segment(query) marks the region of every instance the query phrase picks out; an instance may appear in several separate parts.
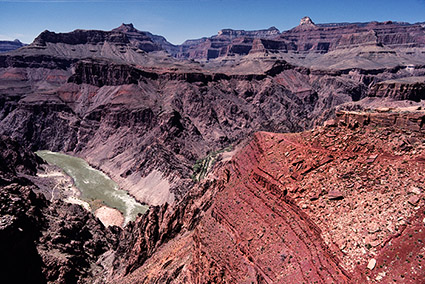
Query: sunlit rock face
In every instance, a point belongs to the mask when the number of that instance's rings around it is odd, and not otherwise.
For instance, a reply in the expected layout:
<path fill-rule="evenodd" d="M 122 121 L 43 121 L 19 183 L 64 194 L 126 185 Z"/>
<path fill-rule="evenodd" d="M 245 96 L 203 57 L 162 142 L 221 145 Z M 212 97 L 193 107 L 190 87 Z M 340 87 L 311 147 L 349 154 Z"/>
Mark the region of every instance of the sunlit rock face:
<path fill-rule="evenodd" d="M 407 279 L 414 283 L 421 283 L 424 273 L 418 266 L 421 260 L 412 253 L 424 249 L 421 242 L 409 242 L 410 238 L 423 238 L 424 212 L 420 208 L 424 201 L 424 192 L 421 186 L 425 178 L 422 173 L 425 166 L 423 144 L 414 142 L 423 138 L 425 131 L 422 121 L 425 117 L 424 110 L 409 111 L 405 108 L 373 111 L 339 111 L 335 119 L 311 131 L 289 134 L 262 132 L 255 134 L 248 144 L 235 153 L 231 161 L 216 168 L 213 178 L 198 185 L 174 208 L 163 206 L 142 217 L 126 236 L 118 251 L 121 257 L 116 260 L 114 283 L 129 283 L 135 279 L 143 279 L 147 283 L 160 279 L 191 283 L 261 281 L 273 283 L 317 282 L 350 283 L 362 283 L 371 278 L 386 281 L 390 279 Z M 148 237 L 139 232 L 150 232 Z M 406 145 L 400 141 L 413 141 Z"/>
<path fill-rule="evenodd" d="M 419 24 L 393 23 L 317 24 L 305 17 L 299 26 L 282 33 L 275 28 L 253 31 L 223 29 L 215 36 L 187 42 L 180 46 L 172 46 L 162 37 L 139 31 L 127 23 L 111 31 L 76 31 L 62 34 L 45 31 L 31 45 L 0 55 L 0 133 L 14 141 L 5 153 L 2 168 L 2 192 L 16 191 L 34 201 L 34 210 L 35 235 L 22 235 L 34 260 L 35 276 L 59 282 L 70 276 L 71 281 L 108 283 L 161 282 L 174 281 L 180 283 L 252 282 L 256 283 L 365 282 L 369 279 L 395 279 L 401 275 L 416 283 L 423 278 L 416 262 L 404 251 L 421 251 L 423 244 L 408 244 L 409 235 L 420 238 L 423 196 L 423 128 L 424 28 Z M 137 200 L 152 206 L 149 211 L 121 230 L 115 227 L 106 228 L 88 211 L 77 205 L 51 204 L 40 196 L 31 197 L 33 192 L 41 192 L 49 186 L 32 177 L 38 165 L 23 157 L 38 149 L 62 152 L 82 158 L 109 176 Z M 403 261 L 384 262 L 396 250 Z M 5 204 L 14 199 L 7 192 Z M 14 207 L 27 208 L 23 201 Z M 63 237 L 70 231 L 76 238 Z M 12 217 L 3 221 L 12 224 Z M 24 174 L 31 182 L 21 179 Z"/>
<path fill-rule="evenodd" d="M 298 25 L 302 26 L 304 25 L 311 26 L 315 26 L 314 22 L 310 19 L 312 18 L 310 18 L 306 16 L 307 17 L 303 17 L 300 21 L 300 24 Z"/>
<path fill-rule="evenodd" d="M 188 41 L 182 44 L 176 56 L 183 58 L 208 59 L 249 54 L 253 55 L 257 54 L 271 53 L 275 56 L 283 56 L 288 59 L 295 58 L 298 65 L 310 66 L 312 62 L 319 63 L 321 68 L 327 68 L 331 66 L 320 59 L 315 55 L 332 52 L 338 53 L 331 57 L 336 57 L 340 60 L 347 60 L 357 57 L 364 58 L 373 53 L 372 61 L 379 62 L 390 55 L 395 58 L 407 56 L 412 57 L 423 56 L 416 48 L 425 46 L 423 24 L 410 24 L 387 21 L 383 23 L 374 22 L 360 23 L 345 23 L 315 24 L 311 18 L 305 17 L 300 20 L 299 26 L 287 31 L 280 32 L 272 27 L 268 30 L 248 31 L 222 30 L 216 35 L 211 37 Z M 405 54 L 413 51 L 418 54 Z"/>

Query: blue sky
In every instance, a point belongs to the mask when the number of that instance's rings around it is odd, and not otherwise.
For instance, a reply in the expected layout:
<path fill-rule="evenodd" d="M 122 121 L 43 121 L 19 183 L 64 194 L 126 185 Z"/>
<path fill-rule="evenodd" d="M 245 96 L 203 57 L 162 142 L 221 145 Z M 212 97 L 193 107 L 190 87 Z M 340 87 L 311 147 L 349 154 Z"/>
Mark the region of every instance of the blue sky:
<path fill-rule="evenodd" d="M 297 25 L 303 16 L 310 16 L 316 23 L 382 21 L 389 20 L 411 22 L 425 22 L 425 0 L 405 0 L 401 1 L 361 0 L 354 1 L 336 0 L 298 0 L 294 1 L 244 0 L 130 0 L 126 1 L 110 0 L 93 0 L 89 1 L 77 0 L 17 0 L 0 0 L 0 39 L 13 39 L 17 38 L 24 42 L 29 43 L 41 32 L 46 29 L 57 32 L 67 32 L 77 29 L 91 29 L 110 30 L 124 23 L 133 23 L 136 28 L 164 36 L 171 42 L 177 44 L 181 43 L 186 39 L 191 39 L 214 35 L 222 28 L 245 29 L 263 29 L 274 25 L 280 30 L 287 30 Z"/>

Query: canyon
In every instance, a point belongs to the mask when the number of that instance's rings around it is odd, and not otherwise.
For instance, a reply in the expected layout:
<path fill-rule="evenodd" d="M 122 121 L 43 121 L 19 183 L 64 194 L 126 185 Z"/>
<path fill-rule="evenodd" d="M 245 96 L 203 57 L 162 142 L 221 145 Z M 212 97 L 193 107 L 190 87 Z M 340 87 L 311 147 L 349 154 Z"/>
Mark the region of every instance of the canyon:
<path fill-rule="evenodd" d="M 0 163 L 2 256 L 4 274 L 32 271 L 16 282 L 56 283 L 388 283 L 393 281 L 415 283 L 423 281 L 424 228 L 425 96 L 425 27 L 423 23 L 413 24 L 390 22 L 316 24 L 307 16 L 293 29 L 281 32 L 276 28 L 254 31 L 224 29 L 212 37 L 186 41 L 178 46 L 157 35 L 138 30 L 130 23 L 109 31 L 78 30 L 68 33 L 43 32 L 29 45 L 0 55 Z M 77 205 L 49 196 L 45 181 L 38 174 L 46 163 L 32 153 L 40 150 L 60 152 L 82 158 L 109 176 L 138 201 L 150 206 L 148 211 L 123 227 L 105 226 L 90 212 Z"/>

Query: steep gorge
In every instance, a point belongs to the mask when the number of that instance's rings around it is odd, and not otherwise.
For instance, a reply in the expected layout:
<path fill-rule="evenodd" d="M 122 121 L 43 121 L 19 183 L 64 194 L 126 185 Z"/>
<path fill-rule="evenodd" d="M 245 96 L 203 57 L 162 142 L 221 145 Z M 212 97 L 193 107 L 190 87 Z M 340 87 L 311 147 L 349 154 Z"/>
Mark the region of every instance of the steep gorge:
<path fill-rule="evenodd" d="M 420 239 L 423 234 L 423 191 L 420 186 L 423 182 L 424 129 L 420 122 L 425 117 L 423 110 L 411 115 L 396 111 L 391 113 L 339 113 L 336 121 L 312 131 L 294 134 L 278 134 L 262 132 L 255 134 L 251 141 L 234 155 L 231 161 L 218 166 L 209 179 L 196 187 L 179 204 L 153 208 L 149 214 L 142 216 L 131 229 L 120 236 L 122 241 L 115 257 L 115 271 L 108 280 L 114 283 L 155 283 L 159 282 L 182 283 L 303 283 L 355 283 L 408 280 L 418 284 L 423 278 L 420 256 L 399 251 L 391 253 L 392 248 L 407 247 L 418 252 L 423 248 L 422 242 L 409 242 L 409 236 Z M 370 269 L 366 268 L 372 259 L 378 263 L 370 278 Z M 396 261 L 395 254 L 403 255 L 405 262 Z M 405 144 L 398 141 L 410 141 Z M 391 175 L 385 174 L 390 169 Z"/>
<path fill-rule="evenodd" d="M 343 80 L 335 76 L 322 76 L 303 74 L 302 70 L 289 66 L 273 75 L 242 76 L 221 74 L 173 73 L 160 74 L 146 71 L 130 66 L 108 62 L 90 61 L 84 60 L 75 65 L 74 72 L 65 82 L 48 90 L 37 89 L 23 95 L 16 94 L 12 97 L 7 92 L 15 92 L 15 88 L 4 90 L 2 114 L 2 133 L 13 137 L 33 150 L 44 149 L 71 152 L 85 158 L 92 164 L 109 174 L 141 201 L 151 204 L 160 204 L 173 201 L 175 197 L 179 198 L 191 184 L 192 165 L 210 151 L 223 149 L 258 130 L 285 132 L 299 131 L 320 123 L 330 117 L 332 108 L 344 102 L 363 97 L 367 89 L 364 84 L 351 79 Z M 137 192 L 143 184 L 153 180 L 151 192 Z M 36 70 L 23 69 L 20 74 L 27 77 Z M 150 180 L 142 179 L 154 171 L 156 174 Z M 4 69 L 4 77 L 17 69 Z M 27 82 L 15 81 L 18 86 Z M 42 76 L 38 81 L 43 81 L 46 77 Z M 155 196 L 155 189 L 160 193 Z"/>
<path fill-rule="evenodd" d="M 1 220 L 3 237 L 18 236 L 31 253 L 30 258 L 36 266 L 25 263 L 41 281 L 112 283 L 303 283 L 352 283 L 408 279 L 415 283 L 424 277 L 420 268 L 421 242 L 409 243 L 410 234 L 419 240 L 422 236 L 424 108 L 423 101 L 423 44 L 424 28 L 421 24 L 377 23 L 345 25 L 315 25 L 305 18 L 300 26 L 283 33 L 273 29 L 252 32 L 223 30 L 216 38 L 187 42 L 188 55 L 177 55 L 178 47 L 170 45 L 164 38 L 136 30 L 131 24 L 107 32 L 78 30 L 65 34 L 44 31 L 30 46 L 0 55 L 0 132 L 5 155 L 0 165 L 2 202 Z M 151 205 L 150 210 L 122 230 L 115 227 L 104 228 L 98 220 L 78 206 L 59 202 L 51 203 L 32 193 L 40 190 L 22 175 L 33 175 L 40 161 L 26 162 L 34 158 L 30 152 L 42 149 L 64 152 L 81 157 L 110 176 L 140 201 Z M 193 177 L 194 165 L 213 153 L 217 160 L 198 183 Z M 217 39 L 221 42 L 219 57 L 205 61 L 208 46 Z M 171 57 L 200 57 L 200 61 L 175 59 Z M 25 223 L 25 228 L 14 225 L 15 217 Z M 418 258 L 403 252 L 405 248 L 418 253 Z M 19 228 L 34 231 L 34 235 L 21 234 Z M 374 260 L 379 264 L 376 268 L 365 269 Z M 325 45 L 317 40 L 322 37 L 329 42 Z M 22 216 L 21 206 L 30 213 Z"/>

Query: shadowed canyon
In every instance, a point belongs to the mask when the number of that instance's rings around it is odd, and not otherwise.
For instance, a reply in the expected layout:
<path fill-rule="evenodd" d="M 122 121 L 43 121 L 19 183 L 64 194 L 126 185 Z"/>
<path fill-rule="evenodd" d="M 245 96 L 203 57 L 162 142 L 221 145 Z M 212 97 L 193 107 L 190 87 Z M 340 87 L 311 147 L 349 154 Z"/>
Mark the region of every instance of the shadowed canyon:
<path fill-rule="evenodd" d="M 0 58 L 0 205 L 1 273 L 20 283 L 424 283 L 425 229 L 425 23 L 384 22 L 317 24 L 305 16 L 297 27 L 282 32 L 275 28 L 251 31 L 224 29 L 215 35 L 174 45 L 161 36 L 138 30 L 130 23 L 109 31 L 77 30 L 67 33 L 43 32 L 29 45 L 5 41 Z M 69 173 L 35 155 L 35 151 L 53 151 L 80 158 L 109 177 L 141 207 L 150 206 L 124 225 L 120 209 L 99 197 L 80 199 L 83 191 Z"/>

